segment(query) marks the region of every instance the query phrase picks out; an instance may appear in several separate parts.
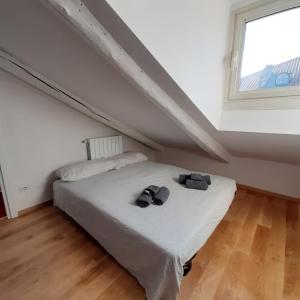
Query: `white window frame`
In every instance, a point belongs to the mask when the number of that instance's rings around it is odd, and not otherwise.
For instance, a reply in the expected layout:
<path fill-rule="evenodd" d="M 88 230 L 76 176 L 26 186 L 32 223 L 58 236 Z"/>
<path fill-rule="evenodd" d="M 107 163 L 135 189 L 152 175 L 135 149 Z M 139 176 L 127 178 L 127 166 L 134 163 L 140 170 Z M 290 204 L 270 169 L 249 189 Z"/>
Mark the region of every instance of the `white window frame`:
<path fill-rule="evenodd" d="M 232 27 L 231 46 L 229 50 L 229 58 L 227 79 L 228 87 L 227 98 L 225 101 L 225 107 L 230 108 L 238 108 L 245 107 L 251 109 L 261 108 L 263 109 L 300 108 L 300 86 L 285 87 L 270 89 L 264 89 L 248 91 L 240 91 L 240 77 L 243 55 L 243 51 L 245 40 L 245 35 L 246 23 L 270 15 L 293 8 L 300 7 L 300 0 L 279 0 L 275 1 L 260 1 L 260 3 L 255 5 L 251 5 L 243 9 L 234 12 L 232 18 Z"/>

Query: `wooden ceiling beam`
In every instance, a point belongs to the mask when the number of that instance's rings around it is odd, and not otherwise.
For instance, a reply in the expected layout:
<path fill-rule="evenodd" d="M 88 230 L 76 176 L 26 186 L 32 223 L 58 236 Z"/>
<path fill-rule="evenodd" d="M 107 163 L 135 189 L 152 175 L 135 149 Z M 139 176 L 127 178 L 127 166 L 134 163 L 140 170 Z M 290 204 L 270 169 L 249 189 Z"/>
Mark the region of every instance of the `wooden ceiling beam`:
<path fill-rule="evenodd" d="M 157 151 L 163 151 L 164 147 L 141 133 L 117 120 L 112 117 L 111 116 L 81 99 L 56 83 L 47 78 L 42 74 L 34 70 L 9 53 L 2 49 L 0 49 L 0 68 L 12 74 L 18 78 L 26 82 L 74 109 L 88 116 L 93 119 L 106 125 L 136 140 Z"/>
<path fill-rule="evenodd" d="M 204 150 L 213 157 L 225 162 L 229 161 L 230 156 L 226 149 L 195 122 L 165 91 L 161 89 L 157 83 L 152 80 L 113 38 L 109 33 L 92 14 L 82 1 L 78 0 L 46 0 L 46 2 L 60 14 L 71 26 L 76 31 L 103 56 L 128 80 L 145 95 L 151 101 L 173 120 L 177 125 L 183 129 L 189 137 Z"/>

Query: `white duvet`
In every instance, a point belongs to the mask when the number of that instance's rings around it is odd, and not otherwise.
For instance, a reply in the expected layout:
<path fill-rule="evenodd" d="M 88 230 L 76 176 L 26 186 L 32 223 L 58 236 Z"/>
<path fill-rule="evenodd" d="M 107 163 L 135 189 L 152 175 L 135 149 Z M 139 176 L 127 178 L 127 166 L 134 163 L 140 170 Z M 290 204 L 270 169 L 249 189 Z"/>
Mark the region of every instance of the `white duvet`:
<path fill-rule="evenodd" d="M 193 190 L 187 189 L 177 182 L 178 175 L 192 172 L 173 166 L 146 161 L 127 166 L 119 170 L 111 171 L 74 182 L 66 182 L 58 181 L 54 182 L 54 204 L 66 212 L 93 236 L 115 259 L 135 276 L 146 290 L 147 300 L 175 300 L 178 294 L 183 274 L 182 266 L 200 249 L 212 233 L 227 211 L 233 199 L 236 188 L 235 180 L 218 176 L 211 176 L 212 183 L 207 191 Z M 150 184 L 169 187 L 170 197 L 164 205 L 160 206 L 152 205 L 146 208 L 137 207 L 134 202 L 143 189 Z"/>

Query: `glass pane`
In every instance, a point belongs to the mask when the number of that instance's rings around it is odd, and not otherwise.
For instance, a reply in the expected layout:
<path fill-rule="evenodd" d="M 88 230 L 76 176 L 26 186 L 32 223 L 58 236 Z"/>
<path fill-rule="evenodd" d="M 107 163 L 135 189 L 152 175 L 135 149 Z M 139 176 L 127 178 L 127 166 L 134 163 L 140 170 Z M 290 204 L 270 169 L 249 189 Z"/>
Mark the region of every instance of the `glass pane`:
<path fill-rule="evenodd" d="M 300 85 L 300 8 L 298 7 L 249 22 L 246 25 L 246 30 L 240 82 L 240 91 L 247 91 L 252 90 L 276 88 Z"/>

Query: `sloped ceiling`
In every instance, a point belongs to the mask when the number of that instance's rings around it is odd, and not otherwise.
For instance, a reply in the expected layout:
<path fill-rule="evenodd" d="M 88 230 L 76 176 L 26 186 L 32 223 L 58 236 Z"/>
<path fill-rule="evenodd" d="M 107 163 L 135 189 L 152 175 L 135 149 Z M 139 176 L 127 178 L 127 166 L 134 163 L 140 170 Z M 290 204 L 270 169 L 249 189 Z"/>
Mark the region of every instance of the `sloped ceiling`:
<path fill-rule="evenodd" d="M 273 134 L 233 132 L 218 132 L 219 139 L 227 148 L 232 154 L 236 156 L 268 160 L 285 163 L 300 165 L 300 136 L 295 135 Z"/>
<path fill-rule="evenodd" d="M 11 0 L 2 4 L 0 12 L 0 46 L 18 58 L 23 62 L 86 101 L 149 137 L 168 146 L 183 146 L 194 147 L 193 141 L 171 120 L 152 104 L 135 88 L 126 81 L 106 60 L 101 57 L 60 19 L 38 1 L 26 1 Z"/>
<path fill-rule="evenodd" d="M 172 147 L 193 149 L 204 155 L 204 153 L 180 127 L 118 73 L 105 59 L 101 57 L 78 35 L 60 18 L 38 1 L 31 0 L 25 1 L 7 0 L 1 3 L 0 18 L 0 47 L 5 49 L 19 58 L 25 63 L 93 105 L 163 145 Z M 173 99 L 182 108 L 205 130 L 214 138 L 224 145 L 235 155 L 274 160 L 290 163 L 300 164 L 299 158 L 300 148 L 299 140 L 294 137 L 245 133 L 218 132 L 203 114 L 190 100 L 149 52 L 107 4 L 100 0 L 101 6 L 95 6 L 96 1 L 86 0 L 86 4 L 94 14 L 122 46 L 135 60 Z"/>
<path fill-rule="evenodd" d="M 234 132 L 217 130 L 201 112 L 200 110 L 175 83 L 164 69 L 159 64 L 149 52 L 142 43 L 130 30 L 119 17 L 105 1 L 99 2 L 92 0 L 86 0 L 84 1 L 106 28 L 109 28 L 114 37 L 135 59 L 146 71 L 149 74 L 171 95 L 176 102 L 180 105 L 212 136 L 219 141 L 235 156 L 247 157 L 288 163 L 293 164 L 300 164 L 300 135 L 260 133 L 250 132 Z M 255 1 L 237 1 L 241 6 Z"/>

